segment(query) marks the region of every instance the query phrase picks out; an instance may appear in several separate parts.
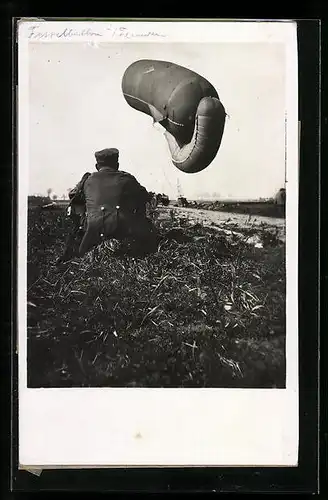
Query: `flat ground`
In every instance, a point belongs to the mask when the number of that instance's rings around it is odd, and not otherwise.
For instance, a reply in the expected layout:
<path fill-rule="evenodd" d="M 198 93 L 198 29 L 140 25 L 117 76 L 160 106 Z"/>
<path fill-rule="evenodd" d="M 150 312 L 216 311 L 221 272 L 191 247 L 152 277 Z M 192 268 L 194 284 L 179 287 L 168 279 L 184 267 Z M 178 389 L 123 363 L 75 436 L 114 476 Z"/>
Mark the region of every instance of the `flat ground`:
<path fill-rule="evenodd" d="M 178 217 L 189 219 L 201 224 L 206 227 L 216 227 L 222 229 L 229 230 L 237 232 L 241 231 L 245 231 L 249 234 L 253 232 L 254 236 L 264 231 L 268 234 L 274 235 L 283 242 L 285 242 L 285 218 L 275 218 L 258 215 L 251 215 L 220 211 L 216 211 L 201 209 L 175 207 L 175 211 Z"/>
<path fill-rule="evenodd" d="M 92 262 L 89 256 L 72 261 L 70 265 L 60 270 L 53 265 L 63 246 L 70 222 L 62 211 L 40 213 L 37 209 L 29 209 L 28 265 L 28 386 L 33 387 L 94 387 L 98 386 L 147 387 L 245 387 L 264 388 L 285 386 L 285 264 L 284 219 L 273 219 L 198 210 L 170 208 L 155 211 L 154 220 L 161 234 L 161 241 L 156 254 L 141 258 L 123 254 L 116 256 L 104 248 L 99 262 Z"/>

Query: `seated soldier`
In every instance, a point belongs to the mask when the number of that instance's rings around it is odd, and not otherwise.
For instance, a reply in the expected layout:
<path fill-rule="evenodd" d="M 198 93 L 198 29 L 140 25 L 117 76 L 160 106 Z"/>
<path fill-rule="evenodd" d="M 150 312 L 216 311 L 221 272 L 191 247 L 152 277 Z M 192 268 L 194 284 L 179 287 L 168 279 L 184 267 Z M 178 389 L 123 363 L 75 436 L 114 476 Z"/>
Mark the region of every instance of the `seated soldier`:
<path fill-rule="evenodd" d="M 139 252 L 148 253 L 157 250 L 157 234 L 151 222 L 146 216 L 146 205 L 149 200 L 149 194 L 145 188 L 139 184 L 135 177 L 128 173 L 119 170 L 119 151 L 114 148 L 101 150 L 95 153 L 97 171 L 92 174 L 85 174 L 79 184 L 74 188 L 71 203 L 72 211 L 75 205 L 74 201 L 75 197 L 80 204 L 83 199 L 85 219 L 77 232 L 79 240 L 78 251 L 65 251 L 63 257 L 59 259 L 58 263 L 69 260 L 75 254 L 81 257 L 104 241 L 111 239 L 121 240 L 126 239 L 133 240 Z"/>

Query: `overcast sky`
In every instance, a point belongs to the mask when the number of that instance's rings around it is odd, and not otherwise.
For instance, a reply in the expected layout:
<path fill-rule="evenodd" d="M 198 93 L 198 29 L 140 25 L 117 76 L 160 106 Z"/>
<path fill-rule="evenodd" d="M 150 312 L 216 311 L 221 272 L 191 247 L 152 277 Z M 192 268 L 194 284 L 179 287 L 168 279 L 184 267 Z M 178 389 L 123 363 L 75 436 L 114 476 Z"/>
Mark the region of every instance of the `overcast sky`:
<path fill-rule="evenodd" d="M 76 184 L 85 171 L 94 171 L 94 151 L 108 147 L 117 147 L 120 151 L 120 168 L 133 174 L 149 190 L 166 193 L 172 198 L 176 198 L 178 178 L 184 196 L 191 199 L 212 197 L 250 199 L 273 196 L 284 183 L 285 170 L 284 159 L 285 65 L 284 45 L 268 43 L 185 44 L 175 43 L 104 43 L 97 48 L 86 43 L 29 43 L 29 120 L 30 128 L 29 163 L 29 194 L 45 194 L 50 187 L 59 197 Z M 197 174 L 186 174 L 177 170 L 171 162 L 168 148 L 161 125 L 153 126 L 152 119 L 128 106 L 122 94 L 121 85 L 123 73 L 129 64 L 143 58 L 167 60 L 192 69 L 209 80 L 216 88 L 229 116 L 218 155 L 207 169 Z"/>

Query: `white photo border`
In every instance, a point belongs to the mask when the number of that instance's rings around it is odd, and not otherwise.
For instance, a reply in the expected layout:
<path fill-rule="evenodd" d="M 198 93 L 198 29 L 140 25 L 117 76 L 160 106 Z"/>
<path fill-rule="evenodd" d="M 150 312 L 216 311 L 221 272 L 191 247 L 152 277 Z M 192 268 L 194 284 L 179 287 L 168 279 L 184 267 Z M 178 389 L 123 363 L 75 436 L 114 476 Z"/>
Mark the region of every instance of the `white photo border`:
<path fill-rule="evenodd" d="M 298 154 L 298 95 L 296 22 L 193 21 L 183 22 L 123 22 L 37 21 L 21 20 L 18 26 L 18 312 L 19 398 L 19 468 L 27 468 L 148 466 L 183 467 L 194 466 L 297 466 L 299 431 L 298 408 Z M 30 41 L 41 43 L 64 43 L 68 41 L 77 43 L 118 42 L 126 43 L 143 42 L 243 43 L 262 42 L 286 44 L 287 156 L 286 249 L 287 292 L 286 297 L 286 389 L 195 389 L 97 388 L 27 389 L 26 278 L 29 126 L 28 117 L 28 45 Z"/>

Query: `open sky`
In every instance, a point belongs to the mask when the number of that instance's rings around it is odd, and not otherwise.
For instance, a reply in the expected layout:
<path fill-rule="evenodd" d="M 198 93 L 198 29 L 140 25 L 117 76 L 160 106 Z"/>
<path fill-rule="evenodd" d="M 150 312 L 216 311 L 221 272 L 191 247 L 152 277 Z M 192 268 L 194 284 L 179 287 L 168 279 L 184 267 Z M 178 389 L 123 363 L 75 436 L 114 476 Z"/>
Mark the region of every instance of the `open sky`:
<path fill-rule="evenodd" d="M 211 198 L 255 199 L 274 196 L 278 189 L 284 186 L 285 171 L 284 152 L 285 74 L 285 58 L 284 45 L 271 43 L 194 43 L 104 43 L 96 47 L 84 42 L 72 43 L 29 43 L 29 194 L 45 194 L 49 187 L 60 197 L 76 184 L 85 171 L 94 171 L 94 151 L 108 147 L 117 147 L 120 151 L 120 168 L 133 174 L 149 190 L 166 193 L 172 198 L 177 197 L 177 183 L 179 179 L 182 194 L 190 199 Z M 122 94 L 121 83 L 124 71 L 133 61 L 144 58 L 167 60 L 192 69 L 209 80 L 216 88 L 229 116 L 218 155 L 205 171 L 195 174 L 186 174 L 177 170 L 171 162 L 168 148 L 161 125 L 153 125 L 152 118 L 129 107 Z"/>

